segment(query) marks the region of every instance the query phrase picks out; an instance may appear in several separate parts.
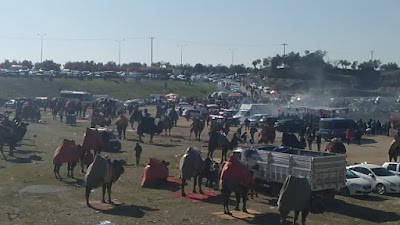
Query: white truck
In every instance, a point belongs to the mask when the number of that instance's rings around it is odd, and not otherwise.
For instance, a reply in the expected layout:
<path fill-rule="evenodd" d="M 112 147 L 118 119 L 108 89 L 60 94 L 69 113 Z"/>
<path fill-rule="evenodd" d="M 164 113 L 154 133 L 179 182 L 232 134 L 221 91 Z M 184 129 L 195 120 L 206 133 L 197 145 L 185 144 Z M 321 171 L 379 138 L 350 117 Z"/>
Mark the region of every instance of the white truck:
<path fill-rule="evenodd" d="M 242 123 L 247 118 L 249 118 L 255 114 L 267 114 L 271 116 L 277 116 L 278 114 L 278 108 L 276 105 L 272 104 L 242 104 L 237 114 L 232 117 L 239 119 Z"/>
<path fill-rule="evenodd" d="M 270 190 L 272 196 L 277 196 L 287 176 L 305 177 L 309 181 L 312 191 L 331 199 L 339 189 L 345 186 L 345 180 L 346 160 L 345 155 L 331 153 L 311 151 L 300 149 L 293 149 L 284 147 L 280 148 L 276 146 L 264 146 L 262 147 L 237 149 L 233 151 L 233 155 L 239 158 L 241 162 L 254 172 L 253 175 L 257 184 L 265 186 Z"/>

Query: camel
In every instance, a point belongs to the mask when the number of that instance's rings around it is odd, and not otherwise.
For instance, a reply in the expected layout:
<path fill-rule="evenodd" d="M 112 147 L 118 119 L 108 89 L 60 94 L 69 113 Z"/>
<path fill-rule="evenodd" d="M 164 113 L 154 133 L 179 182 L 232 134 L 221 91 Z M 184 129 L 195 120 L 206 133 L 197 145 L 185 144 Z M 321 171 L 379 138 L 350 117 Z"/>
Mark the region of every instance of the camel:
<path fill-rule="evenodd" d="M 197 140 L 200 141 L 200 137 L 202 132 L 205 127 L 205 120 L 202 120 L 198 118 L 193 118 L 193 121 L 191 125 L 190 126 L 190 132 L 189 139 L 190 139 L 193 132 L 194 132 L 196 141 Z"/>
<path fill-rule="evenodd" d="M 327 146 L 325 151 L 332 153 L 346 154 L 346 148 L 343 143 L 338 140 L 340 139 L 334 138 L 333 138 L 329 144 Z"/>
<path fill-rule="evenodd" d="M 132 130 L 136 130 L 135 129 L 133 126 L 136 121 L 139 125 L 140 124 L 143 118 L 143 115 L 141 110 L 137 110 L 137 108 L 131 115 L 129 121 L 131 125 Z"/>
<path fill-rule="evenodd" d="M 122 114 L 120 114 L 117 119 L 116 118 L 115 125 L 116 125 L 119 139 L 122 139 L 122 134 L 125 140 L 126 138 L 126 130 L 129 124 L 129 122 L 127 118 Z"/>
<path fill-rule="evenodd" d="M 325 209 L 320 197 L 312 193 L 311 188 L 307 179 L 305 178 L 299 178 L 291 176 L 288 176 L 285 181 L 282 187 L 279 195 L 278 204 L 278 209 L 280 214 L 281 220 L 281 224 L 286 224 L 286 220 L 289 213 L 292 209 L 295 213 L 293 221 L 293 224 L 297 224 L 298 217 L 300 212 L 302 212 L 302 225 L 305 225 L 306 219 L 310 211 L 313 213 L 318 214 L 323 213 Z"/>
<path fill-rule="evenodd" d="M 18 142 L 22 141 L 22 140 L 25 135 L 27 131 L 27 127 L 29 123 L 20 122 L 16 123 L 12 123 L 12 126 L 8 126 L 1 124 L 0 125 L 0 151 L 4 159 L 8 159 L 7 158 L 4 154 L 3 149 L 4 144 L 8 144 L 10 148 L 9 155 L 13 157 L 13 152 Z"/>
<path fill-rule="evenodd" d="M 242 165 L 236 157 L 232 156 L 225 163 L 222 169 L 220 177 L 221 193 L 223 200 L 224 214 L 233 215 L 229 210 L 229 200 L 232 192 L 236 193 L 235 194 L 236 200 L 236 205 L 235 210 L 239 211 L 240 200 L 242 199 L 242 211 L 247 213 L 247 202 L 248 192 L 250 188 L 255 183 L 251 175 L 250 170 L 246 166 Z"/>
<path fill-rule="evenodd" d="M 112 204 L 111 195 L 112 184 L 115 183 L 124 172 L 123 162 L 121 160 L 117 160 L 111 161 L 108 157 L 104 158 L 97 154 L 94 162 L 90 165 L 84 177 L 84 182 L 86 187 L 85 190 L 86 204 L 90 207 L 89 199 L 90 195 L 92 189 L 102 186 L 102 202 L 106 203 L 105 198 L 105 194 L 106 188 L 108 195 L 108 203 Z"/>
<path fill-rule="evenodd" d="M 163 122 L 161 121 L 160 120 L 156 126 L 155 122 L 155 118 L 153 117 L 147 117 L 143 118 L 141 123 L 138 125 L 137 129 L 137 133 L 139 136 L 140 141 L 143 143 L 142 137 L 145 133 L 150 135 L 150 143 L 153 143 L 153 138 L 154 134 L 160 134 L 162 131 L 163 126 Z"/>
<path fill-rule="evenodd" d="M 104 116 L 97 112 L 93 112 L 91 118 L 91 127 L 94 128 L 98 125 L 98 126 L 103 127 L 112 125 L 111 124 L 111 118 L 106 119 Z"/>
<path fill-rule="evenodd" d="M 63 163 L 67 163 L 68 178 L 69 177 L 70 177 L 74 178 L 73 171 L 79 161 L 79 156 L 78 149 L 74 141 L 70 140 L 64 139 L 62 145 L 58 147 L 55 151 L 54 157 L 53 158 L 54 170 L 54 174 L 56 179 L 62 180 L 62 178 L 60 175 L 60 169 Z"/>
<path fill-rule="evenodd" d="M 235 133 L 232 138 L 230 142 L 227 137 L 224 133 L 220 132 L 213 131 L 212 133 L 211 131 L 210 138 L 208 144 L 208 152 L 207 157 L 209 157 L 213 160 L 213 152 L 217 149 L 221 149 L 222 151 L 221 163 L 227 160 L 227 154 L 228 150 L 232 150 L 238 146 L 240 139 L 236 133 Z"/>
<path fill-rule="evenodd" d="M 391 144 L 388 152 L 389 158 L 389 162 L 392 162 L 392 158 L 394 162 L 398 162 L 397 161 L 398 156 L 400 156 L 400 148 L 399 137 L 396 135 L 393 140 Z"/>
<path fill-rule="evenodd" d="M 82 147 L 84 147 L 86 149 L 92 149 L 94 150 L 94 154 L 100 153 L 101 150 L 105 148 L 105 144 L 102 137 L 100 133 L 97 129 L 89 128 L 87 128 L 86 131 L 83 142 Z"/>
<path fill-rule="evenodd" d="M 181 193 L 184 198 L 186 195 L 184 188 L 187 180 L 191 179 L 192 177 L 194 178 L 193 193 L 197 193 L 196 190 L 196 185 L 198 184 L 199 189 L 199 193 L 203 194 L 202 187 L 201 188 L 202 183 L 204 164 L 204 162 L 201 156 L 201 153 L 199 149 L 191 147 L 189 147 L 181 158 L 180 163 L 180 177 L 182 181 L 181 188 Z"/>
<path fill-rule="evenodd" d="M 167 131 L 170 136 L 171 134 L 171 129 L 172 129 L 174 125 L 174 121 L 169 117 L 165 115 L 163 115 L 162 117 L 161 115 L 160 121 L 162 121 L 163 128 L 165 133 L 165 137 L 167 135 Z"/>

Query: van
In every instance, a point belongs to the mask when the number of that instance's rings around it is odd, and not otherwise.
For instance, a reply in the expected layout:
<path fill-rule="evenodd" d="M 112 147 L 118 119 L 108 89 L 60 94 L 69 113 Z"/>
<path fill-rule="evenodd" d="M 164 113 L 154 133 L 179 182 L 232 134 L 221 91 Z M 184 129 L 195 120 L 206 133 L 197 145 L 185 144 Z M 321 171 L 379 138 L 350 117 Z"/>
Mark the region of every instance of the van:
<path fill-rule="evenodd" d="M 330 140 L 334 138 L 341 138 L 344 140 L 346 136 L 346 132 L 349 128 L 353 134 L 356 126 L 356 125 L 354 120 L 346 118 L 321 118 L 319 124 L 319 131 L 321 135 L 322 138 L 326 140 Z"/>

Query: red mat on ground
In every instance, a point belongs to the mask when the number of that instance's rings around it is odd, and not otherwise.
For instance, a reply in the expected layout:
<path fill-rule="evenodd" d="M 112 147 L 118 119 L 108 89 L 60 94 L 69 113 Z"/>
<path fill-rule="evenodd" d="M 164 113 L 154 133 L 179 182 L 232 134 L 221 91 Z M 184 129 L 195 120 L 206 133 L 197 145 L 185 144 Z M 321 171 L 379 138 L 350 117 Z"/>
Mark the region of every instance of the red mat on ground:
<path fill-rule="evenodd" d="M 207 200 L 208 198 L 217 196 L 217 194 L 214 190 L 207 188 L 202 187 L 204 194 L 196 193 L 192 193 L 193 183 L 190 184 L 192 185 L 188 185 L 185 187 L 185 191 L 187 195 L 186 197 L 182 197 L 181 194 L 181 190 L 174 192 L 170 193 L 175 197 L 176 197 L 184 199 L 190 202 L 201 202 Z M 168 181 L 174 183 L 181 185 L 181 181 L 179 178 L 173 177 L 168 177 Z M 198 187 L 196 187 L 196 191 L 198 191 Z"/>

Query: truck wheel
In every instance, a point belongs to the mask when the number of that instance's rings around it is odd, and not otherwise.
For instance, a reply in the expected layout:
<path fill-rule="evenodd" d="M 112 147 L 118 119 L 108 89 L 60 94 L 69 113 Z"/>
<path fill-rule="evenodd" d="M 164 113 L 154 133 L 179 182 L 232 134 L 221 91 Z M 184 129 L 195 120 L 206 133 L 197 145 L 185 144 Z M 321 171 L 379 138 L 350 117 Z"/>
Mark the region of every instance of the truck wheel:
<path fill-rule="evenodd" d="M 345 188 L 342 188 L 340 192 L 343 196 L 348 197 L 350 196 L 350 189 L 349 191 L 348 187 L 343 187 Z"/>

